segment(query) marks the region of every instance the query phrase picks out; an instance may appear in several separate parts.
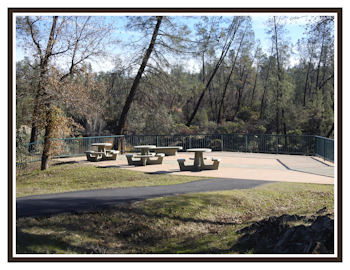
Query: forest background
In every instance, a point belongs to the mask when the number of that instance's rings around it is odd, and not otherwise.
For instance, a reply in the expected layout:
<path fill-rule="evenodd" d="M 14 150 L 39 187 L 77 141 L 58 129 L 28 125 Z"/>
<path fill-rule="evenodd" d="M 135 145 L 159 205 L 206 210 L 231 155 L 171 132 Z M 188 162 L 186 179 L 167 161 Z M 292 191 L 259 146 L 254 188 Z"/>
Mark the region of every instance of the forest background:
<path fill-rule="evenodd" d="M 266 39 L 262 40 L 257 39 L 253 27 L 253 16 L 65 16 L 16 16 L 16 50 L 24 53 L 25 58 L 16 62 L 16 143 L 20 144 L 53 138 L 126 134 L 252 133 L 261 134 L 310 134 L 333 138 L 334 132 L 334 16 L 275 16 L 266 16 L 264 23 Z M 293 44 L 287 29 L 288 25 L 299 23 L 303 28 L 303 35 Z"/>

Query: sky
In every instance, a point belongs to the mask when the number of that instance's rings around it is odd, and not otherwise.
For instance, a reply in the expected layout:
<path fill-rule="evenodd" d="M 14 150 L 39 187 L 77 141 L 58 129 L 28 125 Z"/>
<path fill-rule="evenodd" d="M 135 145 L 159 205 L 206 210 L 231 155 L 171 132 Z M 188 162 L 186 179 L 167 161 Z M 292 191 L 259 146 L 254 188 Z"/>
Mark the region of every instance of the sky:
<path fill-rule="evenodd" d="M 253 28 L 255 35 L 255 39 L 259 39 L 264 49 L 267 50 L 268 44 L 267 36 L 265 32 L 266 27 L 265 23 L 268 18 L 270 14 L 260 14 L 256 15 L 250 14 L 248 15 L 252 15 L 253 23 Z M 299 25 L 300 23 L 304 24 L 303 20 L 298 22 L 291 25 L 287 25 L 287 29 L 291 38 L 292 43 L 295 44 L 297 40 L 302 38 L 304 29 Z M 113 63 L 104 63 L 104 65 L 100 66 L 93 64 L 94 71 L 109 71 L 113 69 Z M 16 61 L 21 61 L 24 57 L 23 52 L 17 49 L 16 52 Z M 124 37 L 126 36 L 125 32 L 121 29 Z M 192 66 L 195 70 L 195 66 L 193 63 Z M 242 15 L 241 13 L 236 15 Z"/>
<path fill-rule="evenodd" d="M 261 42 L 266 48 L 267 44 L 267 36 L 265 32 L 266 27 L 265 23 L 269 17 L 269 16 L 264 15 L 262 16 L 252 16 L 253 22 L 253 29 L 255 33 L 255 39 L 260 39 Z M 293 44 L 296 44 L 297 41 L 303 37 L 304 28 L 302 27 L 305 25 L 306 21 L 305 20 L 301 20 L 297 22 L 294 22 L 291 24 L 286 25 L 286 28 L 289 33 L 288 36 L 290 37 Z"/>

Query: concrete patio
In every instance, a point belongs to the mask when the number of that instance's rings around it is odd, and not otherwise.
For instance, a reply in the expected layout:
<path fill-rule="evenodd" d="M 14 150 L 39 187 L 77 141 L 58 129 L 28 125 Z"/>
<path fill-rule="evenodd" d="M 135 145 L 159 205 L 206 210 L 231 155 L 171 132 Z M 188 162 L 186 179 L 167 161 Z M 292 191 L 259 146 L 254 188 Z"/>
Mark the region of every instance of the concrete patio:
<path fill-rule="evenodd" d="M 202 176 L 206 177 L 257 180 L 295 182 L 327 184 L 334 184 L 335 174 L 334 164 L 317 157 L 311 156 L 264 154 L 259 153 L 223 152 L 212 152 L 205 155 L 211 158 L 220 158 L 221 160 L 218 170 L 205 170 L 197 172 L 191 171 L 180 171 L 177 159 L 185 158 L 187 165 L 194 161 L 188 159 L 193 157 L 193 153 L 183 152 L 178 152 L 177 156 L 166 156 L 162 164 L 158 165 L 136 166 L 129 166 L 126 158 L 126 154 L 119 154 L 117 160 L 94 162 L 87 161 L 86 156 L 59 159 L 66 161 L 75 161 L 89 166 L 112 167 L 130 170 L 141 171 L 149 173 L 166 173 L 180 175 Z M 206 161 L 210 164 L 212 160 Z"/>

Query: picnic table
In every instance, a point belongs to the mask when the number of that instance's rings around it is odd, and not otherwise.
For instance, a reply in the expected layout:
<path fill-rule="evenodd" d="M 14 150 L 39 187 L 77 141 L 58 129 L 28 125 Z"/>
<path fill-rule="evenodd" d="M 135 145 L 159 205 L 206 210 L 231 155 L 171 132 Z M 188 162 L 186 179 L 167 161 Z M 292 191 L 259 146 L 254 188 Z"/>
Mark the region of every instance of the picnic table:
<path fill-rule="evenodd" d="M 105 152 L 106 148 L 105 150 L 105 147 L 112 146 L 112 143 L 93 143 L 91 144 L 92 148 L 94 146 L 96 147 L 97 145 L 98 149 L 98 152 Z"/>
<path fill-rule="evenodd" d="M 112 160 L 116 160 L 117 156 L 117 155 L 119 152 L 118 150 L 106 149 L 106 147 L 110 147 L 111 148 L 113 144 L 111 143 L 105 142 L 107 143 L 93 143 L 92 142 L 91 147 L 98 147 L 98 151 L 90 150 L 92 151 L 87 151 L 85 152 L 86 156 L 89 161 L 95 161 Z"/>
<path fill-rule="evenodd" d="M 183 148 L 182 146 L 158 146 L 158 147 L 151 149 L 156 153 L 163 153 L 167 156 L 172 156 L 177 155 L 177 151 L 180 150 L 184 149 Z"/>
<path fill-rule="evenodd" d="M 217 170 L 219 166 L 219 162 L 222 160 L 218 158 L 212 158 L 213 164 L 207 165 L 203 161 L 209 159 L 208 157 L 204 157 L 203 154 L 206 153 L 211 152 L 212 150 L 208 148 L 191 148 L 193 149 L 188 149 L 185 151 L 189 152 L 193 152 L 195 153 L 193 165 L 186 165 L 184 164 L 186 160 L 187 159 L 179 159 L 177 160 L 179 164 L 181 172 L 182 171 L 191 171 L 212 170 Z"/>
<path fill-rule="evenodd" d="M 134 146 L 135 149 L 140 149 L 141 151 L 141 155 L 150 155 L 150 151 L 149 150 L 153 148 L 157 148 L 156 147 L 155 145 L 137 145 L 139 146 Z"/>
<path fill-rule="evenodd" d="M 154 145 L 137 145 L 139 146 L 134 146 L 135 149 L 139 149 L 141 150 L 141 154 L 135 154 L 137 155 L 131 154 L 127 154 L 126 157 L 129 165 L 144 166 L 154 164 L 162 164 L 165 154 L 163 153 L 150 153 L 150 149 L 156 148 L 156 146 Z M 150 158 L 155 158 L 154 157 L 158 159 L 152 159 Z"/>

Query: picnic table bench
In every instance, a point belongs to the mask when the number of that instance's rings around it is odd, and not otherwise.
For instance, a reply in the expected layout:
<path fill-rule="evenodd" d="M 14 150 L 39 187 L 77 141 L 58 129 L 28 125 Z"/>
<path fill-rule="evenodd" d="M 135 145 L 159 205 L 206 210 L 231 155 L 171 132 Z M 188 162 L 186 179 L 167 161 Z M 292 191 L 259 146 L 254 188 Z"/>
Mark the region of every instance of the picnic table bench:
<path fill-rule="evenodd" d="M 207 164 L 202 163 L 199 169 L 200 170 L 218 170 L 219 164 L 221 160 L 220 158 L 212 158 L 213 164 L 205 165 Z M 186 171 L 199 170 L 193 165 L 186 165 L 183 163 L 187 160 L 185 159 L 178 159 L 179 166 L 181 171 Z M 206 160 L 206 158 L 203 159 Z"/>
<path fill-rule="evenodd" d="M 105 151 L 85 151 L 86 156 L 89 161 L 98 161 L 111 160 L 115 160 L 117 159 L 117 155 L 121 152 L 118 150 L 107 150 Z"/>
<path fill-rule="evenodd" d="M 137 155 L 131 154 L 127 154 L 126 157 L 129 165 L 144 166 L 154 164 L 162 164 L 165 154 L 161 153 L 157 153 L 159 154 L 135 154 Z M 152 158 L 158 158 L 156 159 L 150 159 Z"/>

